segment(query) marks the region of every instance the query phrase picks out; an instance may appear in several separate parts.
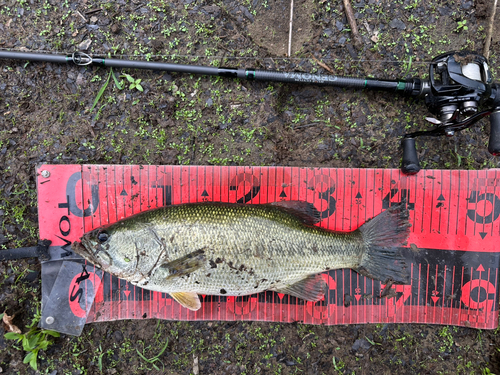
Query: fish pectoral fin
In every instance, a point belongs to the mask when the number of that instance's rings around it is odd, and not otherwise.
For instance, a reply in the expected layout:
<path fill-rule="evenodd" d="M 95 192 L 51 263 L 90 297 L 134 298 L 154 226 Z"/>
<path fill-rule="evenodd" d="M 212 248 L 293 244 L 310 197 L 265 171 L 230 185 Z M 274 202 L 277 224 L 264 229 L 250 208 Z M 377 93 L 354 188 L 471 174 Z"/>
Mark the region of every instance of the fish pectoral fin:
<path fill-rule="evenodd" d="M 170 294 L 175 301 L 176 301 L 184 307 L 190 310 L 195 311 L 199 310 L 201 307 L 201 303 L 198 294 L 194 292 L 178 292 L 176 293 L 170 293 Z"/>
<path fill-rule="evenodd" d="M 168 280 L 175 277 L 185 276 L 201 268 L 205 263 L 206 259 L 204 250 L 200 249 L 195 251 L 175 260 L 165 264 L 164 264 L 159 267 L 167 270 L 169 275 L 165 278 Z"/>
<path fill-rule="evenodd" d="M 328 287 L 326 283 L 321 275 L 311 275 L 289 286 L 275 291 L 279 293 L 287 294 L 309 301 L 315 302 L 321 300 L 324 296 Z"/>

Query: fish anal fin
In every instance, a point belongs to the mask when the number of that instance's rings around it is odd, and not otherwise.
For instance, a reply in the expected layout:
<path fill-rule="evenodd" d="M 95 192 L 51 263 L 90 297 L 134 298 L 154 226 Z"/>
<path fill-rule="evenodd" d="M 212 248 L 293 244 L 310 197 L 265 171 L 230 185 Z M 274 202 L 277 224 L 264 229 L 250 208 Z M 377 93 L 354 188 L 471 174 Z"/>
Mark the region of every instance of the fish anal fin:
<path fill-rule="evenodd" d="M 166 269 L 169 273 L 166 279 L 168 280 L 175 277 L 185 276 L 199 269 L 204 266 L 206 259 L 204 250 L 200 249 L 186 255 L 182 257 L 165 264 L 164 264 L 159 267 Z"/>
<path fill-rule="evenodd" d="M 318 223 L 322 220 L 321 216 L 321 212 L 316 209 L 313 204 L 305 201 L 278 201 L 267 204 L 271 206 L 277 207 L 298 218 L 306 225 L 313 225 Z"/>
<path fill-rule="evenodd" d="M 190 310 L 195 311 L 199 310 L 201 307 L 201 303 L 198 294 L 194 292 L 177 292 L 173 293 L 169 293 L 175 301 L 176 301 L 184 307 Z"/>
<path fill-rule="evenodd" d="M 284 288 L 281 288 L 275 292 L 287 294 L 309 301 L 316 302 L 322 299 L 325 294 L 327 289 L 327 285 L 325 281 L 322 276 L 318 274 L 309 276 Z"/>

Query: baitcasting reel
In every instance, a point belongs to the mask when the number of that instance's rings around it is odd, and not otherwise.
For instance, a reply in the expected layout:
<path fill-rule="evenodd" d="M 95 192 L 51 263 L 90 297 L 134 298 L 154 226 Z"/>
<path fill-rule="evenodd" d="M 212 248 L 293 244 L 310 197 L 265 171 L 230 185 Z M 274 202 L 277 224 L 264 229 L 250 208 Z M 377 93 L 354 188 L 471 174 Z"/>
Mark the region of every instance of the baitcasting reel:
<path fill-rule="evenodd" d="M 415 138 L 421 136 L 453 136 L 456 132 L 467 128 L 484 117 L 490 115 L 491 130 L 488 149 L 491 154 L 496 156 L 500 155 L 500 84 L 493 83 L 486 58 L 478 54 L 467 52 L 450 52 L 438 56 L 432 60 L 429 70 L 429 80 L 412 79 L 414 90 L 412 95 L 424 98 L 429 111 L 437 117 L 425 119 L 436 126 L 433 130 L 416 132 L 405 135 L 402 141 L 403 151 L 402 171 L 407 174 L 416 174 L 420 168 L 415 146 Z M 486 106 L 490 108 L 478 113 L 480 106 Z"/>

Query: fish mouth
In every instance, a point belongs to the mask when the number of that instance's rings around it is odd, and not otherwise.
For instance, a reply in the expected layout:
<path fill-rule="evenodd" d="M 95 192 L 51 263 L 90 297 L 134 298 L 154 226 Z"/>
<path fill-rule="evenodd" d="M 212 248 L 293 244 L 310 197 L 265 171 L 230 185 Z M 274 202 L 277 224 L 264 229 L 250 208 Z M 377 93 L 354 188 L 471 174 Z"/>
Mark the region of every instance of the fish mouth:
<path fill-rule="evenodd" d="M 96 265 L 97 261 L 94 254 L 91 249 L 92 248 L 92 244 L 87 235 L 83 235 L 80 239 L 80 242 L 78 241 L 73 242 L 72 246 L 72 250 L 77 254 L 81 256 L 88 261 Z"/>

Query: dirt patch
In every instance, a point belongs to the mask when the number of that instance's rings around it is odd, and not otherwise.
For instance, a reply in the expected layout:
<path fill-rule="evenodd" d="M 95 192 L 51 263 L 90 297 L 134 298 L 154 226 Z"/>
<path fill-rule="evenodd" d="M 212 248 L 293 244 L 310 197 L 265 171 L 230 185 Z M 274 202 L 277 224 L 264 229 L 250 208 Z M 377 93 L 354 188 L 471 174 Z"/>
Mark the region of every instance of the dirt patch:
<path fill-rule="evenodd" d="M 491 10 L 491 2 L 490 2 L 486 0 L 477 0 L 475 1 L 475 5 L 476 13 L 477 17 L 484 18 L 488 17 L 489 13 Z"/>
<path fill-rule="evenodd" d="M 290 1 L 278 0 L 276 1 L 270 1 L 264 6 L 267 10 L 262 17 L 257 17 L 248 27 L 249 35 L 254 43 L 266 49 L 267 52 L 277 57 L 284 57 L 288 56 L 288 50 L 290 26 Z M 311 16 L 316 7 L 314 1 L 308 0 L 294 2 L 294 11 L 291 50 L 293 56 L 302 54 L 303 48 L 307 46 L 314 34 L 314 25 Z"/>

